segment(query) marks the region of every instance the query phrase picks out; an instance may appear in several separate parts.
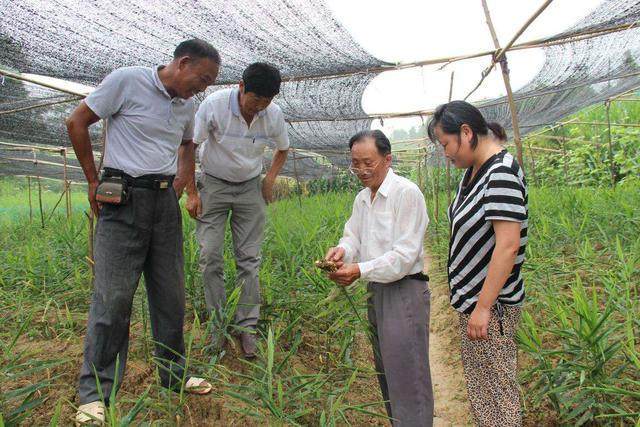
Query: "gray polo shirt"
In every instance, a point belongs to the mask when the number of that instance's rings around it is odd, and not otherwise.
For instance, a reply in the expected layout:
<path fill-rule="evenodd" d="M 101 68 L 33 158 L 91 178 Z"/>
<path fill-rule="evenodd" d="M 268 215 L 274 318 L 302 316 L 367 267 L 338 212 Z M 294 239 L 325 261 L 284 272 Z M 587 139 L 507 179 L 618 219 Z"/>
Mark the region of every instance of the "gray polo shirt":
<path fill-rule="evenodd" d="M 177 167 L 177 153 L 182 140 L 192 140 L 193 136 L 195 105 L 193 99 L 171 98 L 158 76 L 158 67 L 124 67 L 111 72 L 85 100 L 88 107 L 102 119 L 107 119 L 106 148 L 104 166 L 121 170 L 133 176 L 152 174 L 176 175 Z"/>

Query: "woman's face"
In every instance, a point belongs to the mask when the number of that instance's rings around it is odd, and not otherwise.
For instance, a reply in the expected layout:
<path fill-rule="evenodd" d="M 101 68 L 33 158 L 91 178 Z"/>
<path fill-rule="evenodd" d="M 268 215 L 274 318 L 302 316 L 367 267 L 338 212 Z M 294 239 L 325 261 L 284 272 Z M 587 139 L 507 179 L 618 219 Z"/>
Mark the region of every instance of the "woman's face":
<path fill-rule="evenodd" d="M 465 124 L 461 126 L 459 134 L 449 134 L 444 132 L 439 124 L 434 129 L 436 138 L 443 149 L 445 157 L 447 157 L 456 168 L 467 168 L 473 165 L 474 151 L 471 146 L 471 142 L 473 135 L 471 128 Z"/>

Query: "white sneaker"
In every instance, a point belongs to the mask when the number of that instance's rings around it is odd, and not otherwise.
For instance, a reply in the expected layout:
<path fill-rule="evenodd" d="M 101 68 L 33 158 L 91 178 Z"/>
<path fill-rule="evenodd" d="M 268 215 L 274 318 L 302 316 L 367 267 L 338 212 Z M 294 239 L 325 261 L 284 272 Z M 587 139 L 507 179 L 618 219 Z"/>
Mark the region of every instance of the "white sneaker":
<path fill-rule="evenodd" d="M 81 405 L 78 408 L 75 419 L 75 426 L 98 425 L 103 425 L 105 420 L 105 408 L 104 404 L 100 401 L 95 401 L 90 403 Z"/>
<path fill-rule="evenodd" d="M 212 385 L 203 378 L 195 377 L 190 377 L 187 382 L 184 389 L 187 393 L 199 395 L 204 395 L 209 394 L 212 390 Z"/>

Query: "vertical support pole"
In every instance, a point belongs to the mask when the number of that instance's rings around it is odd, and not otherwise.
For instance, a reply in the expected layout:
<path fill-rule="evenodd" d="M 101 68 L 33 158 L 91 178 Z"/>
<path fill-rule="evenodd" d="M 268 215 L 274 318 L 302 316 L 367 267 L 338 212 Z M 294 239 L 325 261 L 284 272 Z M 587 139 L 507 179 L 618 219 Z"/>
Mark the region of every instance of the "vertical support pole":
<path fill-rule="evenodd" d="M 533 181 L 534 183 L 538 184 L 537 181 L 535 163 L 535 159 L 534 150 L 532 149 L 530 139 L 527 139 L 528 149 L 529 147 L 530 157 L 531 169 Z"/>
<path fill-rule="evenodd" d="M 446 180 L 447 202 L 447 206 L 451 206 L 451 163 L 449 159 L 445 157 L 446 167 Z M 450 103 L 452 99 L 453 84 L 454 80 L 454 71 L 452 71 L 450 78 L 449 96 L 448 99 Z"/>
<path fill-rule="evenodd" d="M 418 177 L 417 175 L 418 186 L 422 193 L 423 188 L 422 181 L 422 172 L 421 168 L 422 158 L 421 156 L 418 161 Z"/>
<path fill-rule="evenodd" d="M 514 100 L 511 86 L 506 54 L 504 53 L 499 63 L 501 68 L 504 83 L 507 94 L 508 102 L 511 115 L 514 141 L 517 153 L 517 160 L 525 173 L 525 167 L 523 159 L 523 151 L 518 119 L 517 110 Z M 486 0 L 482 0 L 482 2 L 487 24 L 491 33 L 495 48 L 499 50 L 500 46 L 490 15 Z"/>
<path fill-rule="evenodd" d="M 32 205 L 31 184 L 31 176 L 27 176 L 28 186 L 29 209 L 29 215 L 30 221 L 31 223 L 33 218 Z"/>
<path fill-rule="evenodd" d="M 608 146 L 610 165 L 611 183 L 613 189 L 616 185 L 615 172 L 615 168 L 612 141 L 611 123 L 610 116 L 610 101 L 605 101 L 607 123 L 608 141 Z"/>
<path fill-rule="evenodd" d="M 295 149 L 292 148 L 293 156 L 294 174 L 296 179 L 297 187 L 297 193 L 299 205 L 300 208 L 302 208 L 301 197 L 301 189 L 300 182 L 297 170 L 296 159 L 296 153 Z"/>
<path fill-rule="evenodd" d="M 40 176 L 38 174 L 37 178 L 38 188 L 39 209 L 40 210 L 41 224 L 42 228 L 46 227 L 45 226 L 44 214 L 43 210 L 42 201 L 42 193 Z"/>
<path fill-rule="evenodd" d="M 70 209 L 69 186 L 68 180 L 67 161 L 67 150 L 68 149 L 64 148 L 60 151 L 63 157 L 63 174 L 64 190 L 65 196 L 66 216 L 68 221 L 70 217 Z"/>
<path fill-rule="evenodd" d="M 562 138 L 560 141 L 563 154 L 563 169 L 565 177 L 565 179 L 569 176 L 568 171 L 567 154 L 565 137 L 564 136 L 564 130 L 562 124 L 559 128 L 560 138 Z"/>

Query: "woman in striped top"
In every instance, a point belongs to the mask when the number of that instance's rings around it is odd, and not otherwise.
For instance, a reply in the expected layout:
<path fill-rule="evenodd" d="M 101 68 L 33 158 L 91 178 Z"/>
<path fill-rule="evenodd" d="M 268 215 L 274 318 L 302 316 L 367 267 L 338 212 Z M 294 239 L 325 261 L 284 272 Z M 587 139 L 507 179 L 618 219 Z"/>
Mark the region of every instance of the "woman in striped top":
<path fill-rule="evenodd" d="M 524 298 L 524 288 L 521 272 L 527 239 L 528 211 L 528 196 L 523 172 L 516 160 L 501 145 L 506 139 L 505 131 L 499 124 L 487 122 L 477 108 L 463 101 L 454 101 L 437 107 L 428 128 L 430 139 L 439 143 L 454 166 L 466 169 L 455 198 L 448 211 L 451 227 L 451 233 L 448 262 L 448 273 L 452 306 L 459 312 L 462 358 L 468 393 L 476 420 L 480 426 L 519 426 L 522 421 L 516 370 L 517 350 L 514 338 Z"/>

